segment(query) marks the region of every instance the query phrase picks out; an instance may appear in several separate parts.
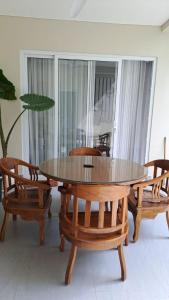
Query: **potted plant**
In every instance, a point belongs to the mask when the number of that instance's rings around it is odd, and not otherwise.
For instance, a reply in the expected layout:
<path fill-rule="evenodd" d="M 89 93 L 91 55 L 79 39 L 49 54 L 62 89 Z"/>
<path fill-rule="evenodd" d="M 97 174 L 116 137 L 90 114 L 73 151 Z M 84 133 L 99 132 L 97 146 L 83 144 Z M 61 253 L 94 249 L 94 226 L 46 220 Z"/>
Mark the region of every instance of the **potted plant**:
<path fill-rule="evenodd" d="M 22 109 L 23 108 L 22 112 L 17 116 L 10 129 L 6 136 L 4 135 L 4 131 L 2 122 L 1 105 L 0 108 L 0 140 L 2 149 L 2 153 L 3 157 L 6 157 L 8 152 L 8 143 L 14 128 L 17 122 L 21 116 L 26 110 L 39 111 L 44 111 L 49 109 L 54 106 L 55 103 L 54 100 L 48 97 L 40 95 L 34 94 L 26 94 L 20 97 L 20 98 L 23 103 Z M 2 100 L 13 101 L 17 99 L 15 95 L 15 88 L 13 84 L 5 77 L 2 70 L 0 68 L 0 99 Z"/>
<path fill-rule="evenodd" d="M 9 140 L 13 131 L 14 128 L 17 122 L 21 116 L 26 110 L 39 111 L 44 111 L 49 109 L 54 106 L 55 103 L 53 99 L 51 99 L 48 97 L 35 94 L 26 94 L 20 97 L 20 98 L 22 102 L 24 102 L 22 111 L 16 118 L 16 119 L 12 125 L 6 137 L 5 137 L 3 128 L 1 112 L 1 105 L 0 108 L 0 138 L 2 149 L 3 157 L 7 157 L 8 146 Z M 15 88 L 13 84 L 4 76 L 2 70 L 0 70 L 0 99 L 5 100 L 12 101 L 17 99 L 15 95 Z"/>

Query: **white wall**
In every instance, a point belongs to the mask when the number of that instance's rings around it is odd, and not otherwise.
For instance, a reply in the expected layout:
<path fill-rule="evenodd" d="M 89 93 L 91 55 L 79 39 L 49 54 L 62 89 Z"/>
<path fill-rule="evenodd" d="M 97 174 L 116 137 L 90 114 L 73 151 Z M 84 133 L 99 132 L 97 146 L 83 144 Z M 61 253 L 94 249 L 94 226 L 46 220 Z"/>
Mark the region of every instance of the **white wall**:
<path fill-rule="evenodd" d="M 95 23 L 62 21 L 0 16 L 0 66 L 3 70 L 5 75 L 15 84 L 18 97 L 20 94 L 20 50 L 28 49 L 35 50 L 41 50 L 65 52 L 87 53 L 98 54 L 158 57 L 157 68 L 156 81 L 153 116 L 152 129 L 150 148 L 150 159 L 158 158 L 163 156 L 163 137 L 167 136 L 168 143 L 167 154 L 169 159 L 169 119 L 168 115 L 169 105 L 169 32 L 162 33 L 158 27 L 146 26 L 136 26 L 118 25 Z M 16 101 L 15 103 L 6 103 L 3 106 L 3 119 L 6 133 L 12 121 L 20 111 L 21 107 L 20 102 Z M 21 123 L 19 122 L 15 130 L 9 145 L 9 155 L 21 157 Z"/>

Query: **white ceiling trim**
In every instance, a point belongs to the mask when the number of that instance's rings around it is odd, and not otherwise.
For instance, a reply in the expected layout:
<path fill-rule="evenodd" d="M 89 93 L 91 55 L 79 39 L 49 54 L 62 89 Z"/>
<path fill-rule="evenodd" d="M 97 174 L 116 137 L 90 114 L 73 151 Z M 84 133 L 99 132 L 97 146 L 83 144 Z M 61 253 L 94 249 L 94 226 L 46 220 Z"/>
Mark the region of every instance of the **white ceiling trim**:
<path fill-rule="evenodd" d="M 0 0 L 0 15 L 27 17 L 46 19 L 63 20 L 71 20 L 92 22 L 107 23 L 130 25 L 142 25 L 161 26 L 165 28 L 167 26 L 163 26 L 169 18 L 169 0 L 35 0 Z"/>

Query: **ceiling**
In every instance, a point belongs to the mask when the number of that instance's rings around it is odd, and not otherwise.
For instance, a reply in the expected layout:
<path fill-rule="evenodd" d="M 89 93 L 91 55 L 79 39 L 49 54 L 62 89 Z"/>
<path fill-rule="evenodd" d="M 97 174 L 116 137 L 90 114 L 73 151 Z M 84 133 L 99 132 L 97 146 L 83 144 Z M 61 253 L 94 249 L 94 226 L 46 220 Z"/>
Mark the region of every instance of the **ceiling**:
<path fill-rule="evenodd" d="M 122 24 L 151 25 L 155 25 L 160 26 L 166 22 L 169 18 L 169 0 L 0 0 L 0 15 L 19 16 L 52 19 L 56 19 L 98 22 Z"/>

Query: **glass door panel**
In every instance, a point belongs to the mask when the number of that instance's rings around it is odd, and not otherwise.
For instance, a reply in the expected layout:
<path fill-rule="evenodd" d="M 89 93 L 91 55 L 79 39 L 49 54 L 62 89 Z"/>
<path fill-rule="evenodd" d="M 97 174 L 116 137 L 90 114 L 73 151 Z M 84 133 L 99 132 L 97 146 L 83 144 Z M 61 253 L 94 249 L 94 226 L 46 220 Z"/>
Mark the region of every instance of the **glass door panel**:
<path fill-rule="evenodd" d="M 118 62 L 113 62 L 97 61 L 95 71 L 95 83 L 94 106 L 94 118 L 93 127 L 94 125 L 93 132 L 93 146 L 101 146 L 101 148 L 106 150 L 110 149 L 111 154 L 113 152 L 114 130 L 115 113 L 116 99 L 117 82 L 118 66 Z"/>
<path fill-rule="evenodd" d="M 38 165 L 44 160 L 50 159 L 54 157 L 54 147 L 55 133 L 54 128 L 55 110 L 54 106 L 52 109 L 45 111 L 41 112 L 37 112 L 29 110 L 28 113 L 29 142 L 29 157 L 27 157 L 30 163 Z M 54 99 L 54 58 L 48 58 L 28 57 L 27 59 L 28 93 L 33 93 L 41 95 L 47 96 Z"/>
<path fill-rule="evenodd" d="M 59 79 L 58 112 L 58 121 L 59 126 L 58 135 L 58 156 L 67 156 L 70 150 L 74 148 L 86 146 L 86 136 L 87 104 L 88 70 L 88 62 L 81 60 L 73 60 L 59 59 L 58 63 L 59 71 L 58 75 Z"/>
<path fill-rule="evenodd" d="M 70 150 L 73 148 L 88 146 L 92 147 L 97 146 L 103 146 L 111 148 L 113 147 L 113 143 L 114 127 L 116 95 L 117 78 L 118 62 L 92 61 L 80 60 L 58 59 L 58 66 L 59 89 L 58 100 L 58 156 L 67 156 Z"/>

